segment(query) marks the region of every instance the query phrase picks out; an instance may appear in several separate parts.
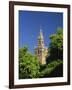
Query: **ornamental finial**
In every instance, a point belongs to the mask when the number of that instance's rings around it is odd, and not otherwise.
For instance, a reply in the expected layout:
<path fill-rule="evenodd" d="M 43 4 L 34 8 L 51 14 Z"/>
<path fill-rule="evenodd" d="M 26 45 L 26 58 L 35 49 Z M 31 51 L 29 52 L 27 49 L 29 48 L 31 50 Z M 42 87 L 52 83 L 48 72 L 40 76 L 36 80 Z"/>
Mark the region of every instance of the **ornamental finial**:
<path fill-rule="evenodd" d="M 40 33 L 42 33 L 42 26 L 40 26 Z"/>

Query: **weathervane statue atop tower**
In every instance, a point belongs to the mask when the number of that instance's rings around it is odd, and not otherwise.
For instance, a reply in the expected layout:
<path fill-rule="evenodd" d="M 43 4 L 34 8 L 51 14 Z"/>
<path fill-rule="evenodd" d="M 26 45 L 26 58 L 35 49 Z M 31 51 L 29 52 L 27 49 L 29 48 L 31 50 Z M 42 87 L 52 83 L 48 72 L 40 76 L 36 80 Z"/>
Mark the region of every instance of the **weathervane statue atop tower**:
<path fill-rule="evenodd" d="M 46 58 L 48 51 L 48 50 L 44 45 L 44 39 L 41 27 L 40 28 L 40 33 L 38 37 L 38 44 L 36 49 L 35 47 L 35 53 L 37 56 L 41 64 L 46 64 Z"/>

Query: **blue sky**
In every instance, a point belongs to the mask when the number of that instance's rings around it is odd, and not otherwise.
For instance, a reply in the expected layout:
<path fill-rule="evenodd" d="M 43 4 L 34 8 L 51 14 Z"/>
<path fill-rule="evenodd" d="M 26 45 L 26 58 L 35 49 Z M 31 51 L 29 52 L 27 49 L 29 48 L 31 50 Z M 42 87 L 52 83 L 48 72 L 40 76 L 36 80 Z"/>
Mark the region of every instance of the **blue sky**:
<path fill-rule="evenodd" d="M 44 40 L 45 46 L 47 46 L 48 48 L 50 41 L 49 36 L 52 34 L 56 33 L 56 29 L 60 27 L 63 28 L 63 13 L 50 12 L 46 12 L 32 11 L 19 11 L 19 48 L 24 47 L 22 46 L 27 45 L 29 49 L 30 52 L 33 53 L 34 53 L 34 47 L 38 46 L 37 45 L 37 39 L 39 35 L 40 29 L 41 26 L 42 30 L 44 36 Z"/>

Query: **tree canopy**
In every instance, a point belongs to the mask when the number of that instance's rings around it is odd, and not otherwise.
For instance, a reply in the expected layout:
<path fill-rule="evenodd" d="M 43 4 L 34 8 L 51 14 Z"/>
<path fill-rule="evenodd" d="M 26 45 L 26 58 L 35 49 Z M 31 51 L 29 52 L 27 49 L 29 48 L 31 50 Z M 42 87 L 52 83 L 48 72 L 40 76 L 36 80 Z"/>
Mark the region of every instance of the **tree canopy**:
<path fill-rule="evenodd" d="M 20 52 L 19 55 L 19 59 L 20 57 L 19 62 L 19 68 L 20 78 L 19 76 L 20 80 L 22 78 L 33 78 L 38 77 L 39 71 L 39 67 L 40 69 L 39 65 L 39 61 L 36 56 L 31 54 L 31 53 L 28 52 L 28 48 L 26 47 L 22 48 L 18 51 Z"/>
<path fill-rule="evenodd" d="M 54 34 L 50 35 L 50 39 L 51 41 L 49 45 L 49 53 L 48 51 L 49 55 L 49 58 L 52 60 L 61 59 L 62 61 L 63 57 L 63 30 L 60 28 L 58 28 L 56 34 Z"/>

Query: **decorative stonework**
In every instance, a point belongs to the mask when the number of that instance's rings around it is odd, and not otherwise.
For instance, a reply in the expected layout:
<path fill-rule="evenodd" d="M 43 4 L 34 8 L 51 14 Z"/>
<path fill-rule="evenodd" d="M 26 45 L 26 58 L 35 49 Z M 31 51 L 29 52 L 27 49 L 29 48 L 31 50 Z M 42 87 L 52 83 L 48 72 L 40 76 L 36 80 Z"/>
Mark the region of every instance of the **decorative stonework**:
<path fill-rule="evenodd" d="M 41 28 L 40 30 L 40 34 L 38 38 L 38 44 L 36 49 L 35 47 L 35 53 L 37 56 L 41 64 L 46 64 L 46 59 L 48 51 L 49 50 L 45 47 L 44 43 L 44 39 L 43 34 Z"/>

